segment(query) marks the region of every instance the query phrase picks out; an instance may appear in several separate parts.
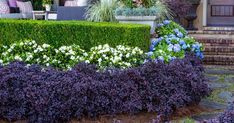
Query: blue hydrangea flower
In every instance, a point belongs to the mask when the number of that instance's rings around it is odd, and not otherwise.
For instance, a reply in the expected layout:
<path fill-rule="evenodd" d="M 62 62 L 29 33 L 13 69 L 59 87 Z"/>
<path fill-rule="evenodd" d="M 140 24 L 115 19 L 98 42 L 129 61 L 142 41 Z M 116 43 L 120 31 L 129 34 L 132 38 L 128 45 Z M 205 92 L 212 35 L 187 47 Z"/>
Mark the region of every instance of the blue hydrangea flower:
<path fill-rule="evenodd" d="M 161 27 L 165 25 L 162 23 L 161 23 L 157 25 L 157 27 Z"/>
<path fill-rule="evenodd" d="M 153 52 L 148 52 L 147 54 L 149 57 L 153 55 Z"/>
<path fill-rule="evenodd" d="M 204 54 L 202 53 L 200 53 L 200 58 L 203 59 L 204 59 Z"/>
<path fill-rule="evenodd" d="M 176 33 L 179 33 L 180 32 L 179 29 L 174 29 L 175 34 Z"/>
<path fill-rule="evenodd" d="M 174 45 L 173 44 L 169 44 L 168 49 L 168 51 L 173 51 Z"/>
<path fill-rule="evenodd" d="M 170 60 L 175 60 L 176 58 L 174 55 L 173 58 L 172 56 Z"/>
<path fill-rule="evenodd" d="M 163 24 L 167 25 L 170 24 L 171 21 L 167 20 L 165 20 L 164 19 Z"/>
<path fill-rule="evenodd" d="M 185 43 L 185 41 L 184 40 L 180 40 L 179 43 L 180 45 L 184 45 Z"/>
<path fill-rule="evenodd" d="M 196 52 L 196 56 L 202 59 L 204 58 L 204 54 L 200 52 Z"/>
<path fill-rule="evenodd" d="M 171 44 L 171 41 L 170 40 L 172 39 L 168 38 L 166 40 L 167 44 Z"/>
<path fill-rule="evenodd" d="M 183 50 L 187 49 L 187 45 L 185 44 L 183 44 L 182 47 L 182 49 L 185 49 Z"/>
<path fill-rule="evenodd" d="M 164 57 L 162 56 L 158 56 L 158 58 L 160 61 L 164 61 Z"/>
<path fill-rule="evenodd" d="M 183 38 L 184 35 L 182 34 L 184 33 L 178 32 L 177 35 L 178 37 Z"/>
<path fill-rule="evenodd" d="M 149 62 L 149 60 L 145 59 L 143 63 L 145 63 Z"/>
<path fill-rule="evenodd" d="M 158 42 L 158 39 L 154 38 L 152 39 L 151 40 L 151 44 L 154 46 L 156 46 Z"/>
<path fill-rule="evenodd" d="M 154 51 L 154 46 L 152 44 L 150 47 L 150 51 Z"/>
<path fill-rule="evenodd" d="M 162 41 L 164 38 L 163 37 L 159 37 L 158 40 L 158 42 Z"/>
<path fill-rule="evenodd" d="M 174 52 L 179 52 L 181 50 L 181 46 L 179 44 L 175 44 L 173 48 L 174 50 Z"/>

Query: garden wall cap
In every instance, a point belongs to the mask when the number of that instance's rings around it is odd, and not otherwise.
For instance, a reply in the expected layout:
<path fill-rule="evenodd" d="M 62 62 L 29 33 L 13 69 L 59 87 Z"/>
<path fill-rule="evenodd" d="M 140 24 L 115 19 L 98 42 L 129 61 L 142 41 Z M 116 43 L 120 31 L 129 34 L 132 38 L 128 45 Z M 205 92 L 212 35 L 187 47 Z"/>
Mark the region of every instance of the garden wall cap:
<path fill-rule="evenodd" d="M 154 21 L 158 19 L 160 17 L 156 16 L 115 16 L 117 20 L 121 21 L 121 20 L 136 21 Z"/>

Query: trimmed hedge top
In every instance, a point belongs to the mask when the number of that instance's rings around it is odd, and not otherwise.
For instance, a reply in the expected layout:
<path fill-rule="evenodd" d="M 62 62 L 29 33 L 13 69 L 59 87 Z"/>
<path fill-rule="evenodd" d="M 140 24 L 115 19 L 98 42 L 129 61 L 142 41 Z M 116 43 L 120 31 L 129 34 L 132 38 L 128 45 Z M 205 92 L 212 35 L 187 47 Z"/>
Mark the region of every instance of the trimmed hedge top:
<path fill-rule="evenodd" d="M 30 39 L 36 40 L 39 44 L 46 43 L 58 47 L 64 45 L 78 44 L 84 49 L 89 50 L 92 46 L 96 46 L 102 44 L 109 44 L 110 46 L 123 45 L 136 46 L 146 51 L 149 49 L 150 41 L 150 27 L 145 25 L 133 24 L 106 23 L 101 23 L 82 21 L 46 21 L 24 20 L 7 20 L 3 19 L 5 20 L 0 20 L 0 44 L 7 44 L 19 41 L 19 40 Z"/>

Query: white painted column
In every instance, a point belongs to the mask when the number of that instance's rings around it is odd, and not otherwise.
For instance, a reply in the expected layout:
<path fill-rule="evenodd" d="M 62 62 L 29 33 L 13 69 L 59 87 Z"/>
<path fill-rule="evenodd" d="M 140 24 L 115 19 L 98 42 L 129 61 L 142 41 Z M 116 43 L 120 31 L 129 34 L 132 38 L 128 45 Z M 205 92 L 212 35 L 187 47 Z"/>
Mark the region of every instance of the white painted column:
<path fill-rule="evenodd" d="M 203 25 L 203 26 L 207 26 L 207 10 L 208 4 L 208 0 L 204 0 L 202 1 L 203 3 L 203 23 L 202 21 Z"/>

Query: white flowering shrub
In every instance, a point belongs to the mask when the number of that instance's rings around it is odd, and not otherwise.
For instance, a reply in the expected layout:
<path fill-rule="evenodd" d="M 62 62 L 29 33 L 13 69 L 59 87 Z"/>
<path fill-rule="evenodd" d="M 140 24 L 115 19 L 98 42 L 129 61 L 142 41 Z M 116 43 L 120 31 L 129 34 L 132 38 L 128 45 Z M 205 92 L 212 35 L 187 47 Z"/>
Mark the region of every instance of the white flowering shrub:
<path fill-rule="evenodd" d="M 80 62 L 84 61 L 84 57 L 87 56 L 87 53 L 77 45 L 73 45 L 71 46 L 63 46 L 59 48 L 54 50 L 55 51 L 55 55 L 53 56 L 53 60 L 51 62 L 52 66 L 59 68 L 63 68 L 64 69 L 68 68 L 69 69 L 71 68 L 79 62 Z"/>
<path fill-rule="evenodd" d="M 108 45 L 101 45 L 94 47 L 88 52 L 82 49 L 77 45 L 66 46 L 62 46 L 58 48 L 55 48 L 47 44 L 39 45 L 35 41 L 31 41 L 27 40 L 22 42 L 14 43 L 9 46 L 0 46 L 0 64 L 6 65 L 14 61 L 22 61 L 28 64 L 39 64 L 45 66 L 49 66 L 64 69 L 71 69 L 72 67 L 80 62 L 84 62 L 88 63 L 95 64 L 101 69 L 105 69 L 107 67 L 125 68 L 134 67 L 139 65 L 143 63 L 145 56 L 142 50 L 138 48 L 134 48 L 120 45 L 115 48 L 111 47 Z"/>
<path fill-rule="evenodd" d="M 40 64 L 40 65 L 56 67 L 56 68 L 69 69 L 80 61 L 84 61 L 83 55 L 85 52 L 78 46 L 63 46 L 57 49 L 47 44 L 39 45 L 34 41 L 30 41 L 28 40 L 22 42 L 14 43 L 9 46 L 1 46 L 0 49 L 0 64 L 6 65 L 13 61 L 17 60 L 18 61 L 22 61 L 30 65 L 31 64 Z"/>
<path fill-rule="evenodd" d="M 134 48 L 126 46 L 119 45 L 115 48 L 111 47 L 107 44 L 103 45 L 101 45 L 91 48 L 90 52 L 88 53 L 88 57 L 86 57 L 86 61 L 87 63 L 96 64 L 102 69 L 105 69 L 106 67 L 125 68 L 134 67 L 139 65 L 143 63 L 144 61 L 145 56 L 142 50 L 136 47 Z"/>

